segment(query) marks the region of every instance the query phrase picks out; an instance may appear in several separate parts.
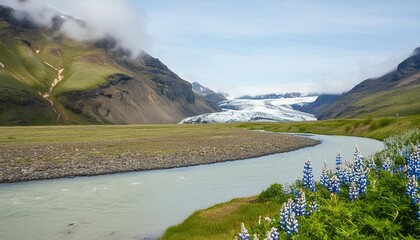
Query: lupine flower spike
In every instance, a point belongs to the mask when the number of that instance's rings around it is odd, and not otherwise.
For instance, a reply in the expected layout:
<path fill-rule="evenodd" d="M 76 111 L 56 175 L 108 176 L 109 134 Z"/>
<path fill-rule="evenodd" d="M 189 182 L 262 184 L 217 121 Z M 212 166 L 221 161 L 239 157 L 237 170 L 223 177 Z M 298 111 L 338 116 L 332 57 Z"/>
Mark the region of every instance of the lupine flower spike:
<path fill-rule="evenodd" d="M 364 170 L 362 166 L 359 170 L 358 175 L 358 181 L 359 193 L 361 194 L 365 194 L 368 184 L 367 178 L 368 176 L 367 171 Z"/>
<path fill-rule="evenodd" d="M 289 214 L 290 216 L 292 212 L 296 212 L 296 204 L 291 197 L 290 199 L 289 197 L 288 204 Z"/>
<path fill-rule="evenodd" d="M 352 182 L 350 187 L 349 190 L 349 200 L 352 201 L 357 200 L 359 194 L 359 190 L 354 182 Z"/>
<path fill-rule="evenodd" d="M 289 237 L 290 236 L 295 233 L 299 233 L 298 232 L 299 225 L 297 220 L 296 217 L 295 213 L 294 212 L 291 214 L 286 226 L 286 230 Z"/>
<path fill-rule="evenodd" d="M 321 185 L 327 188 L 328 188 L 330 179 L 329 178 L 328 172 L 327 169 L 327 164 L 325 160 L 322 167 L 322 172 L 320 177 L 320 181 Z"/>
<path fill-rule="evenodd" d="M 337 176 L 338 178 L 340 183 L 348 184 L 347 183 L 348 176 L 346 168 L 342 165 L 341 165 L 336 168 L 338 168 L 337 171 Z"/>
<path fill-rule="evenodd" d="M 409 178 L 409 181 L 406 186 L 406 194 L 410 197 L 411 197 L 412 204 L 416 205 L 419 201 L 418 196 L 418 185 L 417 180 L 415 175 L 414 175 Z"/>
<path fill-rule="evenodd" d="M 354 159 L 354 164 L 353 168 L 354 172 L 358 172 L 363 163 L 362 164 L 363 158 L 357 146 L 355 146 Z"/>
<path fill-rule="evenodd" d="M 317 211 L 318 207 L 317 203 L 313 200 L 313 202 L 312 200 L 309 206 L 310 209 L 309 214 L 310 216 L 313 212 Z"/>
<path fill-rule="evenodd" d="M 314 192 L 316 191 L 315 183 L 313 174 L 312 163 L 312 162 L 309 158 L 305 163 L 303 174 L 303 180 L 302 178 L 303 184 L 304 186 Z"/>
<path fill-rule="evenodd" d="M 389 158 L 386 158 L 386 159 L 382 161 L 382 166 L 381 166 L 383 170 L 387 171 L 391 171 L 391 162 Z"/>
<path fill-rule="evenodd" d="M 283 203 L 283 204 L 280 210 L 280 225 L 283 230 L 286 230 L 286 227 L 287 223 L 290 213 L 289 207 L 287 203 Z"/>
<path fill-rule="evenodd" d="M 302 191 L 301 190 L 300 196 L 297 201 L 296 206 L 296 216 L 299 216 L 306 215 L 306 200 L 305 193 Z"/>
<path fill-rule="evenodd" d="M 268 233 L 267 231 L 266 238 L 268 240 L 279 240 L 279 233 L 277 228 L 272 227 L 270 231 Z"/>
<path fill-rule="evenodd" d="M 413 146 L 413 151 L 410 158 L 413 166 L 413 174 L 416 175 L 417 178 L 420 179 L 420 165 L 419 154 L 417 146 Z"/>
<path fill-rule="evenodd" d="M 241 231 L 238 235 L 239 240 L 250 240 L 250 236 L 251 237 L 246 228 L 245 227 L 244 223 L 242 223 L 241 226 Z"/>
<path fill-rule="evenodd" d="M 338 179 L 336 175 L 332 175 L 334 176 L 330 179 L 330 184 L 328 188 L 328 189 L 330 192 L 331 193 L 337 194 L 340 193 L 341 189 L 340 190 L 340 185 Z"/>
<path fill-rule="evenodd" d="M 338 153 L 336 157 L 336 170 L 339 171 L 339 169 L 343 162 L 342 163 L 342 158 L 340 153 Z"/>

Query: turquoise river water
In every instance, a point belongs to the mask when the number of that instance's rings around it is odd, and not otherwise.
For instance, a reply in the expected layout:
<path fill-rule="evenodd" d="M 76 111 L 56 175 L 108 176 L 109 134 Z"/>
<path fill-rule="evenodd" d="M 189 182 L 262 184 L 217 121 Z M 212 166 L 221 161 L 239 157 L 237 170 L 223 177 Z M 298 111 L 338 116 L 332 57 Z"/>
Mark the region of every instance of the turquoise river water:
<path fill-rule="evenodd" d="M 291 152 L 238 161 L 174 169 L 114 174 L 90 177 L 80 177 L 6 184 L 0 184 L 0 239 L 8 240 L 21 239 L 41 240 L 46 239 L 102 239 L 106 240 L 119 239 L 153 239 L 161 235 L 167 227 L 180 223 L 193 212 L 233 198 L 255 195 L 273 183 L 293 182 L 302 172 L 304 163 L 309 157 L 313 160 L 314 175 L 319 179 L 322 163 L 325 159 L 333 167 L 337 152 L 341 152 L 345 159 L 352 159 L 355 144 L 359 146 L 360 151 L 366 156 L 384 148 L 382 142 L 370 139 L 353 137 L 312 135 L 308 135 L 312 138 L 322 140 L 321 144 Z"/>

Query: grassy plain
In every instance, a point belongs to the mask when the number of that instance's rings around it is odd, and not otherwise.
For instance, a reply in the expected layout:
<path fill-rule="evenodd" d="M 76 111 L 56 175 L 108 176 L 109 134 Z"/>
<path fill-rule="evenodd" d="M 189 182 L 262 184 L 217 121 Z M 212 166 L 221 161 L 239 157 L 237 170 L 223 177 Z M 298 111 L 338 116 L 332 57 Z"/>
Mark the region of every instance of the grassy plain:
<path fill-rule="evenodd" d="M 15 181 L 76 176 L 93 175 L 109 173 L 180 167 L 242 159 L 293 150 L 317 144 L 314 140 L 287 135 L 257 132 L 238 128 L 233 125 L 83 125 L 85 126 L 46 126 L 24 127 L 0 127 L 0 182 L 5 181 L 11 182 Z"/>

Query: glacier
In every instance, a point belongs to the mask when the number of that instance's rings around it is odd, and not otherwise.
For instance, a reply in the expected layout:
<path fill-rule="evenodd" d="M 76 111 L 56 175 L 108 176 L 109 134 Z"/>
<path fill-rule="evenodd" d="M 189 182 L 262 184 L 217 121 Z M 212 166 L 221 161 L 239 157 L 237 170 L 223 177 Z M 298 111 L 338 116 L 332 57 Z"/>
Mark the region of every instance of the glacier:
<path fill-rule="evenodd" d="M 297 104 L 306 104 L 316 100 L 317 96 L 302 96 L 300 97 L 268 99 L 236 99 L 223 101 L 218 104 L 222 111 L 220 112 L 203 114 L 183 119 L 180 123 L 192 124 L 197 123 L 222 123 L 245 122 L 276 122 L 299 121 L 315 121 L 317 120 L 313 114 L 306 113 L 298 111 L 292 108 L 292 105 Z"/>

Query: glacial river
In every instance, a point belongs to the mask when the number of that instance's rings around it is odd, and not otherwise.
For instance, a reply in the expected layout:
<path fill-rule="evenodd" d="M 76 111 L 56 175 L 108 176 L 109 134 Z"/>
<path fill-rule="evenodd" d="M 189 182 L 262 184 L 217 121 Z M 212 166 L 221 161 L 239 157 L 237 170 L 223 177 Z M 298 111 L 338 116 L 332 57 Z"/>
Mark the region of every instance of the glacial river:
<path fill-rule="evenodd" d="M 363 155 L 367 156 L 383 148 L 382 142 L 364 138 L 336 136 L 310 135 L 311 137 L 323 141 L 319 145 L 287 153 L 276 154 L 263 157 L 231 162 L 174 169 L 138 172 L 66 179 L 48 180 L 7 184 L 0 184 L 0 239 L 10 240 L 19 239 L 43 240 L 48 239 L 102 239 L 106 240 L 117 239 L 152 239 L 161 235 L 167 227 L 181 222 L 193 212 L 233 198 L 255 195 L 273 183 L 293 182 L 302 173 L 304 162 L 310 157 L 313 162 L 314 174 L 318 179 L 324 159 L 333 167 L 337 152 L 341 152 L 345 159 L 352 159 L 354 146 L 358 145 Z"/>

